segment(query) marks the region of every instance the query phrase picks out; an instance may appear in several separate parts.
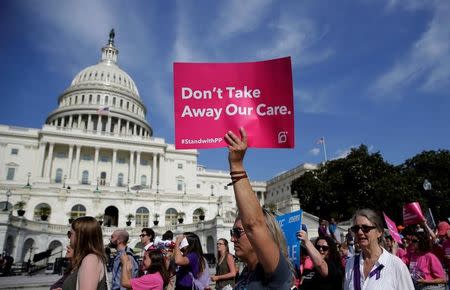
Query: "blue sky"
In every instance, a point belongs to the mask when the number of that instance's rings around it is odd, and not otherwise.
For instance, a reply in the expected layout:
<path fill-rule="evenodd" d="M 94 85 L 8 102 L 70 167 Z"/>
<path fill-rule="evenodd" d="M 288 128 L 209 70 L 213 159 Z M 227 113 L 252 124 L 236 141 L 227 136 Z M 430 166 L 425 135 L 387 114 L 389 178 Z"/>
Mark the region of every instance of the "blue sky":
<path fill-rule="evenodd" d="M 1 97 L 0 124 L 40 128 L 49 113 L 56 108 L 58 97 L 81 69 L 99 62 L 101 48 L 107 41 L 110 29 L 115 28 L 120 65 L 134 80 L 148 111 L 147 118 L 157 137 L 164 137 L 169 144 L 174 142 L 172 63 L 176 61 L 201 62 L 244 62 L 291 56 L 293 63 L 296 139 L 296 149 L 249 149 L 246 163 L 250 177 L 255 180 L 266 180 L 303 162 L 315 163 L 323 161 L 322 148 L 315 143 L 321 136 L 325 137 L 329 160 L 345 156 L 351 148 L 363 143 L 373 152 L 379 151 L 389 163 L 398 164 L 424 150 L 449 149 L 450 141 L 450 1 L 417 0 L 271 1 L 261 0 L 239 1 L 116 1 L 0 0 L 0 52 L 1 56 L 0 75 Z M 224 149 L 200 150 L 199 163 L 213 169 L 227 169 L 226 153 Z"/>

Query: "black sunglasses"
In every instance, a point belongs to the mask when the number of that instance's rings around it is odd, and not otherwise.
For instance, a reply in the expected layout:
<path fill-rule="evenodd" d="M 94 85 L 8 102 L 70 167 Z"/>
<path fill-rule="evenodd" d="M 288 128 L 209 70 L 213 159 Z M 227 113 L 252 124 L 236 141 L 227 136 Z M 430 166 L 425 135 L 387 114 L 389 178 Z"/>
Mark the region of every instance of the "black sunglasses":
<path fill-rule="evenodd" d="M 70 239 L 72 234 L 73 233 L 69 230 L 67 233 L 67 237 Z"/>
<path fill-rule="evenodd" d="M 358 233 L 360 229 L 361 229 L 363 233 L 367 233 L 376 228 L 376 226 L 360 225 L 355 225 L 350 228 L 353 233 Z"/>
<path fill-rule="evenodd" d="M 411 242 L 414 243 L 419 243 L 419 240 L 415 239 L 412 239 Z"/>
<path fill-rule="evenodd" d="M 329 250 L 329 246 L 325 245 L 315 245 L 315 248 L 320 251 L 322 249 L 323 251 L 327 251 Z"/>
<path fill-rule="evenodd" d="M 232 237 L 236 237 L 238 240 L 244 233 L 245 235 L 245 231 L 243 229 L 237 228 L 232 228 L 230 231 L 230 236 Z"/>
<path fill-rule="evenodd" d="M 142 238 L 143 237 L 147 236 L 147 234 L 140 234 L 139 236 Z"/>

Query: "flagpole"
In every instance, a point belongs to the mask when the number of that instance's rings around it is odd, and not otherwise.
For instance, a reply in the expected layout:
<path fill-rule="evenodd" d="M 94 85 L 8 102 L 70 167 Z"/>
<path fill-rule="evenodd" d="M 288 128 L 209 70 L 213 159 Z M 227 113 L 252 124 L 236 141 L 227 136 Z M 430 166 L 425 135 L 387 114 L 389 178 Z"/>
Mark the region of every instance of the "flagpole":
<path fill-rule="evenodd" d="M 325 160 L 326 163 L 327 161 L 327 155 L 326 148 L 325 139 L 323 136 L 322 139 L 323 142 L 322 142 L 324 154 Z"/>

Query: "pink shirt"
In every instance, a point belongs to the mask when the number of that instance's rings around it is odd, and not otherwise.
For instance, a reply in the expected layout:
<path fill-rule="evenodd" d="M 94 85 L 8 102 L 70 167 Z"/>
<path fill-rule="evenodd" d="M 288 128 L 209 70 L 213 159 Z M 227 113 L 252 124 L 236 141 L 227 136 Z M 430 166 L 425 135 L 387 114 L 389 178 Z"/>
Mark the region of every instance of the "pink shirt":
<path fill-rule="evenodd" d="M 431 280 L 439 278 L 446 278 L 445 273 L 441 263 L 435 255 L 430 252 L 425 254 L 417 257 L 412 269 L 411 264 L 410 266 L 411 273 L 417 275 L 417 279 Z M 410 262 L 413 264 L 413 261 Z"/>
<path fill-rule="evenodd" d="M 159 272 L 158 272 L 151 274 L 147 274 L 140 277 L 139 278 L 131 279 L 131 285 L 133 290 L 162 290 L 164 285 L 163 279 L 162 278 Z"/>
<path fill-rule="evenodd" d="M 402 248 L 398 248 L 397 251 L 396 256 L 400 258 L 405 264 L 408 264 L 407 252 L 406 250 Z"/>

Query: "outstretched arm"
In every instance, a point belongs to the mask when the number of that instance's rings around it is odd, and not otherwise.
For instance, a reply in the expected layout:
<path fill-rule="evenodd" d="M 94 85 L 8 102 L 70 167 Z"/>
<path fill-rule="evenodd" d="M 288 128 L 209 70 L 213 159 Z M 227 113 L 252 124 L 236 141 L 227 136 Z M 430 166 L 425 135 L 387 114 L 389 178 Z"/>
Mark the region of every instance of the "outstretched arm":
<path fill-rule="evenodd" d="M 255 194 L 252 189 L 248 178 L 236 179 L 233 184 L 236 201 L 243 227 L 248 238 L 265 273 L 273 273 L 278 265 L 280 254 L 280 250 L 271 235 L 266 224 L 263 211 Z M 229 154 L 228 156 L 231 174 L 234 172 L 245 172 L 243 161 L 247 147 L 247 135 L 244 129 L 240 127 L 240 132 L 241 138 L 230 131 L 225 135 L 225 139 L 228 144 Z"/>
<path fill-rule="evenodd" d="M 126 288 L 131 289 L 131 275 L 132 267 L 131 262 L 127 254 L 124 254 L 120 257 L 122 266 L 121 281 L 121 285 Z"/>

